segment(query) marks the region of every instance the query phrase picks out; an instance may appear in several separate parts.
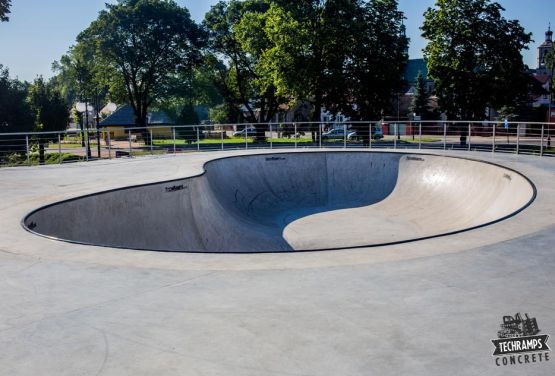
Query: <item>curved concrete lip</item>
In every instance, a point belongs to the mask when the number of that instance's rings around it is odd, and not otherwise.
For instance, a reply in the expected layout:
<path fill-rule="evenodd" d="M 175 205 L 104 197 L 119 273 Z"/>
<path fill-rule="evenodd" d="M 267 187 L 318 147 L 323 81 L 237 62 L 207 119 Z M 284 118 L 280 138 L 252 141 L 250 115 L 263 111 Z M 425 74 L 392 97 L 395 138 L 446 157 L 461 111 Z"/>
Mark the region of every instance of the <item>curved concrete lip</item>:
<path fill-rule="evenodd" d="M 497 164 L 474 159 L 423 153 L 400 153 L 365 151 L 267 152 L 250 155 L 210 158 L 202 164 L 202 172 L 177 179 L 160 181 L 101 191 L 52 203 L 34 210 L 25 216 L 21 223 L 26 230 L 36 235 L 63 242 L 112 248 L 164 252 L 208 253 L 267 253 L 325 251 L 388 246 L 453 235 L 485 227 L 513 217 L 531 205 L 536 198 L 537 190 L 531 180 L 516 170 Z M 93 218 L 66 214 L 88 212 L 92 206 L 130 206 L 142 202 L 152 202 L 152 192 L 179 198 L 164 200 L 162 208 L 141 207 L 146 213 L 135 212 L 122 219 L 113 214 L 93 209 Z M 296 184 L 312 169 L 317 171 L 309 180 L 309 195 L 298 197 Z M 357 176 L 357 186 L 342 183 L 365 163 L 371 166 L 370 170 Z M 187 233 L 184 239 L 171 240 L 168 246 L 148 242 L 156 236 L 165 241 L 181 231 Z M 287 167 L 304 165 L 296 174 L 285 168 L 286 173 L 274 174 L 282 168 L 274 165 L 291 161 Z M 202 232 L 207 228 L 218 229 L 221 241 L 215 242 Z M 128 244 L 120 235 L 126 232 L 139 234 L 139 239 Z M 92 221 L 105 229 L 89 236 L 92 230 L 84 226 Z M 295 187 L 291 191 L 283 190 L 278 195 L 273 191 L 276 185 Z M 258 202 L 269 190 L 274 201 Z M 353 218 L 365 222 L 363 227 L 352 226 Z M 191 199 L 202 194 L 203 198 L 199 203 Z M 343 169 L 346 162 L 354 160 L 354 164 Z M 390 226 L 388 233 L 379 224 Z M 286 180 L 292 174 L 297 181 Z M 478 184 L 486 188 L 469 188 Z M 168 211 L 167 219 L 159 220 Z M 227 184 L 225 189 L 221 189 L 223 181 Z M 337 236 L 334 230 L 346 235 Z M 144 219 L 158 219 L 155 223 Z M 239 191 L 242 199 L 236 199 Z"/>

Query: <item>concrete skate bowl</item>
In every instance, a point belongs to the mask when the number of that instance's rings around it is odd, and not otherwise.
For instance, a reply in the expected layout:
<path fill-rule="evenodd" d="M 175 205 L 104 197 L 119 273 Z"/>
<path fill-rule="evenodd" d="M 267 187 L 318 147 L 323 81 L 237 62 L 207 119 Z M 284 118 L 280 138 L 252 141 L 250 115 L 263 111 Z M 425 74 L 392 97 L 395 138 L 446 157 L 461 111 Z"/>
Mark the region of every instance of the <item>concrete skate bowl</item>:
<path fill-rule="evenodd" d="M 29 214 L 22 223 L 31 232 L 54 239 L 89 245 L 154 251 L 243 253 L 330 250 L 386 245 L 420 240 L 472 230 L 506 219 L 522 211 L 534 200 L 536 192 L 533 184 L 518 172 L 489 163 L 451 157 L 414 154 L 359 152 L 304 152 L 238 156 L 213 160 L 206 163 L 203 174 L 182 179 L 124 188 L 71 199 L 41 208 Z"/>

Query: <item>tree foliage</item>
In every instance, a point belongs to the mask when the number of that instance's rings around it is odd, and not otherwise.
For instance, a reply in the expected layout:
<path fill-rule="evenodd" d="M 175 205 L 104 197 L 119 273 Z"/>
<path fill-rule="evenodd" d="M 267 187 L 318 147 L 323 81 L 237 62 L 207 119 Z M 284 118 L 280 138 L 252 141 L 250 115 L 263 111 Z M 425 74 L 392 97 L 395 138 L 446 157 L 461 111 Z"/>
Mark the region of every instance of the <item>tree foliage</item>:
<path fill-rule="evenodd" d="M 555 49 L 552 49 L 545 57 L 546 68 L 547 67 L 551 73 L 551 95 L 555 97 Z"/>
<path fill-rule="evenodd" d="M 8 69 L 0 65 L 0 133 L 11 133 L 32 131 L 34 126 L 32 112 L 27 100 L 28 84 L 15 79 L 10 79 Z"/>
<path fill-rule="evenodd" d="M 199 50 L 203 43 L 203 34 L 198 26 L 192 21 L 188 10 L 179 6 L 172 0 L 122 0 L 115 4 L 106 4 L 107 9 L 101 12 L 96 20 L 78 36 L 78 43 L 93 49 L 95 64 L 104 68 L 96 74 L 102 76 L 98 79 L 107 84 L 113 97 L 122 102 L 128 102 L 133 108 L 137 124 L 143 127 L 147 125 L 148 108 L 164 95 L 170 77 L 180 71 L 190 69 L 198 62 L 200 54 Z"/>
<path fill-rule="evenodd" d="M 485 118 L 485 107 L 499 108 L 513 105 L 520 95 L 526 92 L 526 68 L 523 62 L 521 52 L 531 42 L 531 34 L 525 32 L 517 20 L 506 20 L 502 15 L 504 8 L 499 4 L 490 0 L 437 0 L 434 8 L 429 8 L 425 13 L 425 20 L 422 27 L 423 35 L 429 42 L 424 51 L 424 55 L 427 60 L 429 76 L 434 80 L 436 93 L 439 97 L 441 107 L 447 114 L 450 119 L 480 120 Z"/>
<path fill-rule="evenodd" d="M 229 116 L 231 121 L 266 122 L 271 120 L 284 100 L 278 94 L 274 85 L 266 79 L 257 68 L 268 45 L 261 27 L 264 13 L 269 9 L 269 0 L 231 0 L 227 2 L 221 1 L 211 8 L 205 17 L 204 24 L 209 33 L 209 49 L 213 56 L 208 61 L 214 72 L 215 83 L 225 101 Z M 224 64 L 219 58 L 225 61 Z"/>
<path fill-rule="evenodd" d="M 9 21 L 8 13 L 9 14 L 10 14 L 11 0 L 0 0 L 0 22 L 4 22 Z"/>
<path fill-rule="evenodd" d="M 68 107 L 61 94 L 51 83 L 47 83 L 42 77 L 38 77 L 29 87 L 28 100 L 35 117 L 35 131 L 40 132 L 54 132 L 66 130 L 69 122 L 69 112 Z M 38 137 L 37 142 L 39 146 L 39 152 L 40 163 L 44 165 L 44 147 L 52 141 L 57 140 L 57 136 L 46 134 Z"/>
<path fill-rule="evenodd" d="M 262 49 L 261 58 L 255 69 L 265 87 L 275 87 L 277 94 L 288 98 L 290 103 L 307 100 L 312 103 L 312 121 L 320 121 L 320 108 L 325 108 L 335 114 L 341 112 L 355 118 L 373 117 L 389 106 L 392 92 L 400 88 L 402 72 L 406 64 L 408 42 L 402 22 L 403 14 L 397 10 L 397 0 L 312 0 L 308 1 L 274 0 L 265 14 L 248 15 L 239 23 L 238 28 L 242 47 L 248 51 Z"/>
<path fill-rule="evenodd" d="M 423 119 L 425 115 L 429 110 L 429 98 L 430 94 L 426 87 L 426 82 L 421 71 L 419 71 L 417 78 L 414 96 L 413 96 L 410 108 L 410 111 Z"/>

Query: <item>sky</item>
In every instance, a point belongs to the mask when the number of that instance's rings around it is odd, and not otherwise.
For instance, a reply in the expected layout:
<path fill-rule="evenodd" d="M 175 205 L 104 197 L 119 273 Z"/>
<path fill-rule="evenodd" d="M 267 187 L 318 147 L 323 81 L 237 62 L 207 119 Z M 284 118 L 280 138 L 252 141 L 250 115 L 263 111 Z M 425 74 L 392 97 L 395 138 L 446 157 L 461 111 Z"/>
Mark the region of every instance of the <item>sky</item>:
<path fill-rule="evenodd" d="M 51 67 L 52 62 L 59 59 L 75 41 L 76 36 L 93 21 L 106 2 L 115 2 L 115 0 L 12 0 L 12 12 L 9 23 L 0 23 L 0 64 L 9 67 L 11 77 L 32 81 L 38 74 L 49 78 L 52 74 Z M 550 21 L 555 25 L 555 0 L 499 0 L 500 4 L 506 8 L 505 17 L 511 19 L 518 19 L 526 30 L 533 33 L 534 43 L 530 45 L 530 50 L 524 52 L 524 60 L 531 68 L 536 68 L 536 47 L 544 40 L 547 27 Z M 406 16 L 407 35 L 411 38 L 410 58 L 420 58 L 426 41 L 421 38 L 419 29 L 422 23 L 424 11 L 435 3 L 435 0 L 399 0 L 399 6 Z M 204 15 L 217 0 L 176 0 L 181 5 L 187 7 L 196 21 L 201 22 Z"/>

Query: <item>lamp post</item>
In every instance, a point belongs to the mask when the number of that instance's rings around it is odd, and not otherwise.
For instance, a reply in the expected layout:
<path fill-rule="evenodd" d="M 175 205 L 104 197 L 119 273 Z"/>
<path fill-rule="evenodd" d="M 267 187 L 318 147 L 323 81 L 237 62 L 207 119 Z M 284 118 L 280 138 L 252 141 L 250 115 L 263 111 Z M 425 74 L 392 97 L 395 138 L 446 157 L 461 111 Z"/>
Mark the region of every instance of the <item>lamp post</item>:
<path fill-rule="evenodd" d="M 85 102 L 78 103 L 76 107 L 76 110 L 81 113 L 85 113 L 85 124 L 84 129 L 85 137 L 84 137 L 86 148 L 86 152 L 87 158 L 91 158 L 91 153 L 89 135 L 89 117 L 88 115 L 89 111 L 87 99 L 85 97 Z"/>

